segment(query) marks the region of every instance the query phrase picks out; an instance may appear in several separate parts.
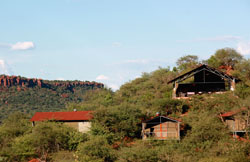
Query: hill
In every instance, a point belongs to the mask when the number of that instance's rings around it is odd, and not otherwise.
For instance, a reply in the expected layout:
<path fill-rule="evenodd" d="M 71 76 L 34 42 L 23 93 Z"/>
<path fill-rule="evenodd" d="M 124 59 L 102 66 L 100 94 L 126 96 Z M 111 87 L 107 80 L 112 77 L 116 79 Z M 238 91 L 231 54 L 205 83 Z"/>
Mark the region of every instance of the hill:
<path fill-rule="evenodd" d="M 14 76 L 0 75 L 0 120 L 4 118 L 9 114 L 13 112 L 18 111 L 31 114 L 38 111 L 57 111 L 63 109 L 68 102 L 79 102 L 83 101 L 83 95 L 89 90 L 102 88 L 105 86 L 101 83 L 85 81 L 59 81 L 57 80 L 53 81 L 31 78 L 27 78 L 19 76 Z"/>
<path fill-rule="evenodd" d="M 218 51 L 207 60 L 202 60 L 210 66 L 218 69 L 221 67 L 231 67 L 223 70 L 226 72 L 230 69 L 231 75 L 242 80 L 236 84 L 235 91 L 227 91 L 219 94 L 213 93 L 194 95 L 187 99 L 172 99 L 173 85 L 167 84 L 170 80 L 199 66 L 198 57 L 190 55 L 180 58 L 177 62 L 177 67 L 171 68 L 160 68 L 150 73 L 145 73 L 140 77 L 133 80 L 122 85 L 118 91 L 114 92 L 105 88 L 89 91 L 80 96 L 85 99 L 83 102 L 77 101 L 66 106 L 69 111 L 74 109 L 81 110 L 94 110 L 94 117 L 91 123 L 91 128 L 90 132 L 86 134 L 82 134 L 73 130 L 58 122 L 43 122 L 33 128 L 30 123 L 30 117 L 24 113 L 18 113 L 12 114 L 0 124 L 0 161 L 7 161 L 11 162 L 16 161 L 25 162 L 34 158 L 38 158 L 52 162 L 63 161 L 98 162 L 129 162 L 133 161 L 140 162 L 195 162 L 193 161 L 202 162 L 249 162 L 250 156 L 250 140 L 249 136 L 250 106 L 250 61 L 243 58 L 239 60 L 240 55 L 236 53 L 236 58 L 234 50 L 226 48 Z M 150 140 L 141 140 L 142 136 L 142 122 L 149 120 L 155 117 L 157 111 L 160 115 L 181 121 L 180 126 L 180 140 L 155 140 L 156 134 L 148 134 Z M 239 109 L 245 111 L 237 114 L 237 118 L 247 120 L 245 130 L 246 133 L 240 132 L 233 139 L 233 133 L 223 119 L 221 114 L 230 114 L 233 112 L 240 112 Z M 167 132 L 174 133 L 166 127 L 164 128 L 160 126 L 161 131 L 160 136 Z M 63 90 L 74 94 L 78 92 L 75 90 L 67 90 L 58 86 L 58 90 Z M 37 85 L 35 88 L 47 91 L 49 88 L 40 88 Z M 53 102 L 50 97 L 47 102 Z M 226 57 L 225 52 L 230 55 Z M 152 131 L 156 128 L 150 127 Z M 23 90 L 19 92 L 27 92 Z"/>

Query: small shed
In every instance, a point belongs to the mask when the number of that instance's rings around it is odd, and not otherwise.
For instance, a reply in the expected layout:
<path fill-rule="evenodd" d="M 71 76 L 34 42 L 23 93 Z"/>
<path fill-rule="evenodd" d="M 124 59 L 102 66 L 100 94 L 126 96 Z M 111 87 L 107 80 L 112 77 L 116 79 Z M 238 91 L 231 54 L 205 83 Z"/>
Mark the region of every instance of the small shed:
<path fill-rule="evenodd" d="M 246 133 L 246 131 L 249 131 L 250 127 L 250 113 L 246 108 L 242 108 L 240 109 L 228 112 L 225 113 L 220 115 L 220 116 L 222 120 L 227 126 L 234 135 L 238 135 Z"/>
<path fill-rule="evenodd" d="M 36 122 L 46 121 L 50 120 L 58 122 L 61 122 L 67 125 L 76 129 L 80 132 L 86 133 L 85 132 L 89 131 L 91 124 L 90 120 L 93 118 L 93 114 L 92 116 L 93 111 L 73 111 L 71 112 L 36 112 L 34 116 L 32 117 L 30 121 L 32 122 L 33 126 L 35 126 Z"/>
<path fill-rule="evenodd" d="M 196 94 L 213 93 L 218 93 L 226 91 L 227 89 L 233 91 L 235 90 L 235 83 L 237 79 L 228 74 L 204 64 L 200 65 L 196 68 L 190 71 L 179 76 L 168 82 L 169 83 L 173 83 L 173 98 L 183 98 L 191 96 Z"/>
<path fill-rule="evenodd" d="M 153 139 L 163 140 L 174 139 L 179 140 L 180 138 L 180 121 L 169 117 L 163 116 L 158 116 L 150 120 L 146 121 L 142 123 L 142 139 L 147 139 L 151 137 Z"/>

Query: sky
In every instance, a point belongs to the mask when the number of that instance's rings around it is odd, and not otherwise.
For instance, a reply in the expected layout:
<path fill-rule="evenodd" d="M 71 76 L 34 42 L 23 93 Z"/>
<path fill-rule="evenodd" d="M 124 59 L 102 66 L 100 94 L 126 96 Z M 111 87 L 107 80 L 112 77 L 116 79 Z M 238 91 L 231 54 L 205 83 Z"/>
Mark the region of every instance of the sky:
<path fill-rule="evenodd" d="M 103 82 L 107 87 L 117 90 L 121 85 L 138 77 L 144 72 L 151 72 L 161 67 L 173 67 L 178 58 L 190 54 L 199 56 L 200 60 L 207 59 L 219 49 L 227 47 L 236 49 L 246 58 L 250 58 L 250 0 L 212 0 L 206 1 L 191 0 L 187 1 L 181 0 L 172 1 L 164 0 L 34 0 L 0 0 L 0 74 L 13 75 L 18 75 L 31 78 L 39 78 L 51 80 L 74 80 Z"/>

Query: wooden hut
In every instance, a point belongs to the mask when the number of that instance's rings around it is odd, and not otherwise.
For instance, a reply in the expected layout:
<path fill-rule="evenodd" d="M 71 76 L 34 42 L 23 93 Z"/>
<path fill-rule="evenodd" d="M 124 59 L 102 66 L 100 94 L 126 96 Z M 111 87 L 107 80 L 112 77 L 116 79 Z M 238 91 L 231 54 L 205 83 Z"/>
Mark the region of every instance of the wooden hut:
<path fill-rule="evenodd" d="M 90 130 L 91 124 L 90 120 L 93 118 L 93 114 L 92 116 L 93 111 L 74 111 L 70 112 L 36 112 L 34 116 L 32 117 L 30 121 L 32 122 L 33 126 L 35 126 L 36 122 L 47 121 L 49 120 L 59 122 L 65 123 L 64 124 L 74 128 L 81 132 L 85 133 L 86 132 Z"/>
<path fill-rule="evenodd" d="M 228 112 L 225 113 L 220 115 L 220 116 L 222 120 L 227 126 L 229 129 L 233 134 L 234 135 L 241 135 L 246 133 L 246 131 L 249 131 L 250 127 L 250 113 L 246 108 L 242 108 L 237 110 Z"/>
<path fill-rule="evenodd" d="M 147 139 L 151 137 L 152 139 L 165 140 L 170 139 L 174 139 L 179 140 L 180 138 L 180 121 L 164 116 L 158 116 L 150 120 L 146 121 L 142 123 L 142 139 Z"/>
<path fill-rule="evenodd" d="M 235 89 L 235 83 L 236 79 L 231 76 L 216 69 L 208 66 L 208 65 L 203 64 L 198 67 L 186 73 L 179 76 L 168 82 L 169 83 L 173 83 L 173 98 L 183 98 L 191 96 L 196 94 L 213 93 L 219 93 L 230 89 L 230 90 L 234 91 Z"/>

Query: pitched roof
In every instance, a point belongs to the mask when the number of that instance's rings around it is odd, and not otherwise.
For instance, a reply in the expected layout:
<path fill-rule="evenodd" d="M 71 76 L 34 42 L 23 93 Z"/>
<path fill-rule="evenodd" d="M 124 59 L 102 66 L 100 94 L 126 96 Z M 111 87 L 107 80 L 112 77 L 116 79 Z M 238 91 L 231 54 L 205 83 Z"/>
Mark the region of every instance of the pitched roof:
<path fill-rule="evenodd" d="M 30 121 L 43 121 L 48 120 L 65 121 L 76 121 L 87 120 L 91 120 L 93 117 L 92 113 L 94 112 L 92 111 L 73 111 L 71 112 L 36 112 L 34 116 L 32 117 Z"/>
<path fill-rule="evenodd" d="M 160 124 L 163 123 L 167 122 L 168 121 L 177 122 L 175 123 L 180 123 L 181 121 L 179 120 L 164 116 L 158 116 L 154 117 L 154 118 L 144 122 L 142 123 L 147 123 L 145 129 L 147 129 Z"/>
<path fill-rule="evenodd" d="M 149 123 L 156 120 L 161 120 L 162 118 L 165 119 L 175 122 L 181 122 L 181 120 L 179 119 L 175 119 L 171 117 L 163 116 L 157 116 L 149 120 L 143 122 L 145 123 Z"/>
<path fill-rule="evenodd" d="M 37 159 L 33 159 L 28 162 L 41 162 L 41 161 Z"/>
<path fill-rule="evenodd" d="M 247 109 L 243 107 L 243 108 L 232 111 L 228 112 L 225 113 L 220 115 L 222 117 L 229 117 L 234 115 L 242 111 L 247 110 Z"/>
<path fill-rule="evenodd" d="M 233 77 L 219 70 L 204 64 L 199 65 L 197 68 L 196 68 L 192 70 L 177 77 L 168 82 L 169 83 L 171 83 L 178 80 L 182 80 L 181 81 L 186 79 L 195 74 L 203 70 L 206 70 L 211 72 L 217 75 L 227 79 L 232 80 L 233 78 Z"/>

